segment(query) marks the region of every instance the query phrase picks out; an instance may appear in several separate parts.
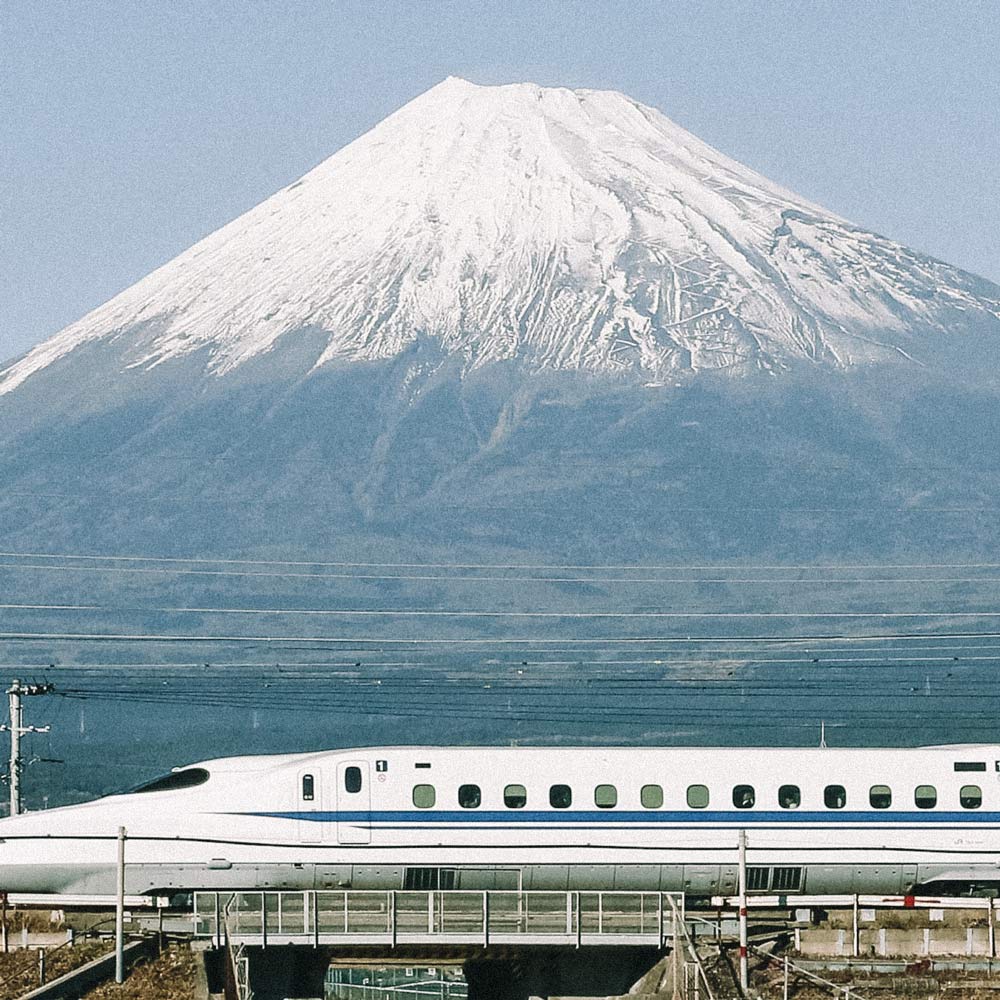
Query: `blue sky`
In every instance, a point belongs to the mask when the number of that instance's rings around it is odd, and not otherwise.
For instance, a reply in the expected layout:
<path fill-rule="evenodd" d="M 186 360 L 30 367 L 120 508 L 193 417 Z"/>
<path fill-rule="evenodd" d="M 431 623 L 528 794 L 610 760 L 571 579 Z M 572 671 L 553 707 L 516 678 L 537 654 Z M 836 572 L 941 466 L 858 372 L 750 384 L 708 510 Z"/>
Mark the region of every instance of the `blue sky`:
<path fill-rule="evenodd" d="M 856 222 L 1000 282 L 1000 2 L 729 2 L 436 2 L 187 2 L 125 3 L 7 0 L 0 8 L 0 360 L 10 358 L 63 327 L 304 172 L 401 105 L 449 74 L 486 84 L 530 80 L 541 84 L 618 89 L 657 107 L 708 142 L 807 197 Z"/>

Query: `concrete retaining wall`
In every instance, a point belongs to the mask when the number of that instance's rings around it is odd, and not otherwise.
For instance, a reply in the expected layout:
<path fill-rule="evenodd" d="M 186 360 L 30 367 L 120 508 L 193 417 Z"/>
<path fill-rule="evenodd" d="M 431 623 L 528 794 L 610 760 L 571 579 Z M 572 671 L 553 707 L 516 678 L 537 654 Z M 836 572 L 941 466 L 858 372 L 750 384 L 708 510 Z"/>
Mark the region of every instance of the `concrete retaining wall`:
<path fill-rule="evenodd" d="M 923 957 L 938 956 L 968 956 L 991 957 L 988 927 L 953 928 L 945 927 L 919 928 L 868 928 L 861 929 L 859 936 L 859 955 Z M 797 950 L 803 956 L 830 956 L 847 957 L 852 955 L 852 933 L 850 929 L 820 929 L 801 930 L 798 935 Z"/>

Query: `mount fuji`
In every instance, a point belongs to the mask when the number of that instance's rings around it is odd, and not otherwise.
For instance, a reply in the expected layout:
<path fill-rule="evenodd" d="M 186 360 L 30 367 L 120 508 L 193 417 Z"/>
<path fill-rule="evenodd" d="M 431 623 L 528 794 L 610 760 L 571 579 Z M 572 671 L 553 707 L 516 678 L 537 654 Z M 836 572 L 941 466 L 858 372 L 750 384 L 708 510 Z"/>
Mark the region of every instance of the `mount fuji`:
<path fill-rule="evenodd" d="M 660 114 L 618 93 L 515 85 L 486 88 L 451 78 L 416 99 L 301 178 L 0 371 L 0 527 L 9 541 L 59 550 L 280 553 L 514 551 L 639 560 L 694 552 L 711 555 L 971 551 L 1000 533 L 991 510 L 1000 482 L 996 377 L 1000 343 L 1000 287 L 840 219 L 714 150 Z"/>
<path fill-rule="evenodd" d="M 932 364 L 936 348 L 980 323 L 1000 329 L 1000 288 L 856 227 L 783 189 L 710 148 L 660 114 L 617 93 L 540 88 L 532 85 L 482 87 L 451 78 L 420 97 L 297 181 L 96 310 L 0 374 L 0 393 L 10 392 L 38 370 L 92 342 L 113 344 L 119 367 L 145 371 L 201 351 L 206 372 L 222 376 L 306 329 L 322 331 L 322 346 L 312 366 L 398 357 L 420 341 L 429 341 L 470 369 L 514 358 L 529 368 L 635 375 L 654 382 L 704 370 L 779 370 L 801 359 L 841 368 L 899 359 Z"/>

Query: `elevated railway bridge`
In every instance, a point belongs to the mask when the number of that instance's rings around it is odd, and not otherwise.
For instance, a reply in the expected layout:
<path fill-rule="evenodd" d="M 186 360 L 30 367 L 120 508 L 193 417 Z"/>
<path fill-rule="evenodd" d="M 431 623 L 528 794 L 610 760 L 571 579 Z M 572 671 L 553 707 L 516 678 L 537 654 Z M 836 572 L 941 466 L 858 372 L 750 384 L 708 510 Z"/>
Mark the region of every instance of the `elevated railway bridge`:
<path fill-rule="evenodd" d="M 396 890 L 382 891 L 341 889 L 299 891 L 199 892 L 194 895 L 193 934 L 233 957 L 232 979 L 257 1000 L 289 996 L 322 996 L 322 979 L 333 960 L 339 964 L 405 961 L 463 965 L 472 996 L 523 997 L 553 992 L 599 995 L 623 994 L 668 952 L 677 955 L 678 973 L 691 981 L 700 977 L 700 995 L 712 996 L 686 927 L 683 894 L 662 892 Z"/>
<path fill-rule="evenodd" d="M 206 969 L 220 991 L 228 978 L 230 1000 L 270 1000 L 323 996 L 329 970 L 428 967 L 462 969 L 471 999 L 524 1000 L 530 996 L 621 996 L 634 987 L 651 994 L 711 1000 L 736 996 L 735 969 L 719 958 L 722 951 L 735 956 L 741 898 L 722 896 L 700 901 L 710 909 L 686 907 L 682 894 L 651 891 L 361 890 L 346 888 L 317 890 L 198 891 L 178 910 L 165 898 L 134 896 L 125 898 L 133 931 L 189 936 L 206 955 Z M 843 996 L 843 987 L 820 979 L 818 969 L 903 968 L 897 958 L 915 955 L 991 975 L 1000 972 L 994 928 L 1000 918 L 1000 900 L 986 897 L 832 896 L 752 894 L 745 901 L 753 917 L 748 951 L 773 969 L 774 957 L 767 949 L 777 940 L 797 958 L 781 957 L 788 974 Z M 7 903 L 16 907 L 64 908 L 77 914 L 76 927 L 85 928 L 109 908 L 108 897 L 12 894 Z"/>

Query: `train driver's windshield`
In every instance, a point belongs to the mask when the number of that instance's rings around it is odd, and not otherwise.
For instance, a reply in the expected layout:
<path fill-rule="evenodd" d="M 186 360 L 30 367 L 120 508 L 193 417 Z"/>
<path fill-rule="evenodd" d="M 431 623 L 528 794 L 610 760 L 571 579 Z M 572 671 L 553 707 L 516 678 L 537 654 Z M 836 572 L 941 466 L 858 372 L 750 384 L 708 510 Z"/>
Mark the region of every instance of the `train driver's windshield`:
<path fill-rule="evenodd" d="M 185 768 L 159 777 L 132 789 L 131 794 L 140 793 L 176 790 L 194 787 L 206 783 L 209 778 L 209 772 L 203 768 Z"/>

